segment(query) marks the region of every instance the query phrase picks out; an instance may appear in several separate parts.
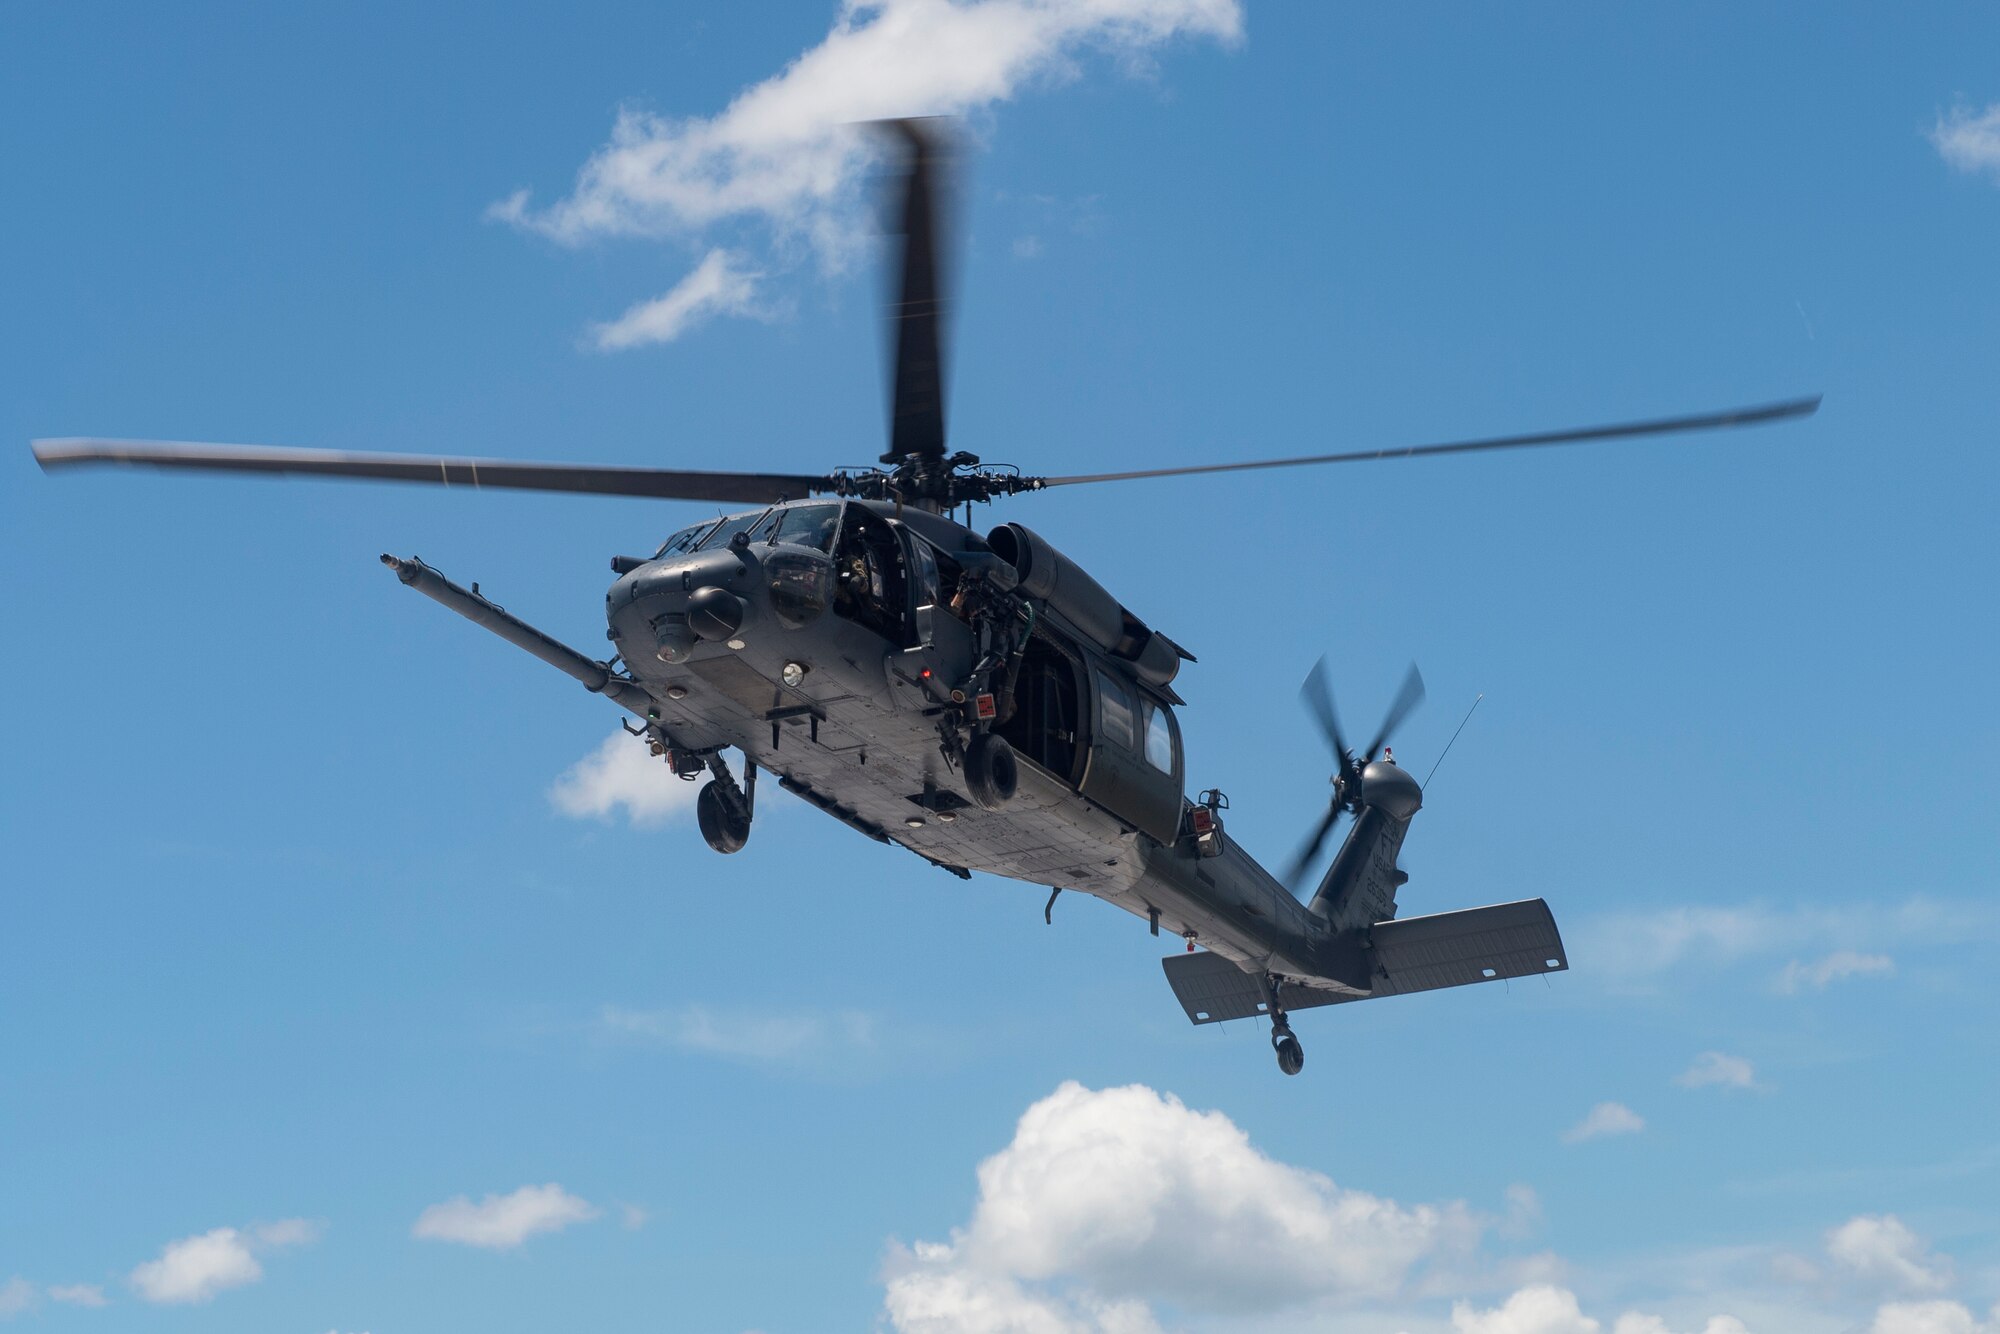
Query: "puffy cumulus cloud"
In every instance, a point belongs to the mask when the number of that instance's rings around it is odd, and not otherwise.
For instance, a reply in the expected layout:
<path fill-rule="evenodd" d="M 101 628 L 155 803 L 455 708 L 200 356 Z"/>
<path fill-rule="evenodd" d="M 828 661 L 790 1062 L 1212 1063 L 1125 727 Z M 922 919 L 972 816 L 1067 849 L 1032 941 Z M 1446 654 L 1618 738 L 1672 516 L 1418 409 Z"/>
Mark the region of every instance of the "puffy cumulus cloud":
<path fill-rule="evenodd" d="M 700 1004 L 638 1011 L 609 1005 L 600 1012 L 594 1035 L 600 1040 L 667 1047 L 753 1064 L 824 1064 L 843 1061 L 878 1047 L 878 1023 L 873 1015 L 851 1011 L 764 1013 L 718 1012 Z"/>
<path fill-rule="evenodd" d="M 1917 1293 L 1940 1292 L 1951 1283 L 1951 1263 L 1946 1257 L 1932 1256 L 1920 1238 L 1895 1215 L 1861 1215 L 1828 1232 L 1825 1245 L 1828 1256 L 1839 1268 L 1862 1280 Z"/>
<path fill-rule="evenodd" d="M 662 296 L 636 304 L 615 320 L 596 326 L 592 335 L 597 349 L 609 351 L 674 340 L 684 332 L 718 314 L 761 314 L 756 298 L 757 285 L 763 275 L 746 267 L 741 256 L 719 248 L 712 250 L 682 281 Z"/>
<path fill-rule="evenodd" d="M 1753 1088 L 1756 1082 L 1753 1064 L 1748 1059 L 1715 1051 L 1706 1051 L 1697 1056 L 1689 1068 L 1677 1077 L 1675 1082 L 1683 1087 L 1694 1088 L 1717 1086 L 1732 1088 Z"/>
<path fill-rule="evenodd" d="M 978 1167 L 979 1194 L 972 1218 L 951 1240 L 892 1251 L 884 1310 L 895 1330 L 1143 1331 L 1154 1328 L 1146 1299 L 1166 1300 L 1188 1309 L 1241 1315 L 1310 1302 L 1350 1302 L 1386 1298 L 1404 1289 L 1415 1269 L 1439 1255 L 1469 1250 L 1481 1226 L 1462 1205 L 1410 1206 L 1342 1187 L 1318 1173 L 1274 1161 L 1252 1146 L 1244 1132 L 1220 1112 L 1198 1112 L 1143 1085 L 1094 1091 L 1068 1081 L 1023 1113 L 1010 1144 Z"/>
<path fill-rule="evenodd" d="M 622 810 L 632 826 L 656 826 L 693 807 L 699 785 L 679 780 L 662 760 L 649 754 L 646 743 L 620 730 L 563 774 L 548 791 L 550 801 L 561 813 L 579 818 L 610 819 Z"/>
<path fill-rule="evenodd" d="M 1498 1307 L 1484 1311 L 1462 1302 L 1453 1306 L 1451 1321 L 1455 1334 L 1597 1334 L 1605 1328 L 1600 1321 L 1583 1313 L 1573 1292 L 1550 1285 L 1535 1285 L 1519 1289 Z M 1662 1318 L 1653 1315 L 1630 1312 L 1620 1315 L 1611 1326 L 1611 1334 L 1677 1334 Z M 1709 1319 L 1691 1334 L 1749 1334 L 1744 1324 L 1733 1316 L 1719 1315 Z"/>
<path fill-rule="evenodd" d="M 2000 1306 L 1995 1307 L 1982 1322 L 1965 1306 L 1955 1301 L 1936 1300 L 1920 1302 L 1884 1304 L 1877 1312 L 1868 1334 L 2000 1334 Z"/>
<path fill-rule="evenodd" d="M 490 215 L 569 245 L 606 236 L 693 238 L 718 225 L 749 220 L 766 226 L 782 243 L 803 237 L 830 268 L 840 268 L 854 248 L 859 184 L 880 143 L 858 125 L 891 117 L 951 115 L 990 109 L 1030 85 L 1074 77 L 1083 54 L 1100 50 L 1132 68 L 1178 37 L 1236 43 L 1244 26 L 1240 0 L 845 0 L 827 36 L 776 74 L 742 91 L 720 114 L 674 119 L 627 108 L 618 115 L 609 141 L 587 161 L 567 197 L 538 210 L 523 190 L 491 208 Z M 686 325 L 690 298 L 676 305 L 677 290 L 599 329 L 599 346 L 624 347 L 661 340 Z M 704 313 L 724 313 L 731 306 L 713 296 Z M 745 309 L 750 293 L 745 286 L 733 298 Z M 712 251 L 702 267 L 720 262 Z"/>
<path fill-rule="evenodd" d="M 292 1219 L 245 1229 L 223 1227 L 166 1244 L 159 1258 L 138 1265 L 127 1279 L 142 1299 L 158 1304 L 206 1303 L 221 1292 L 254 1283 L 264 1275 L 258 1255 L 278 1249 L 305 1244 L 317 1239 L 321 1228 L 310 1220 Z"/>
<path fill-rule="evenodd" d="M 1596 1139 L 1636 1133 L 1644 1129 L 1645 1121 L 1642 1117 L 1624 1104 L 1616 1102 L 1603 1102 L 1594 1106 L 1582 1120 L 1563 1133 L 1562 1138 L 1565 1143 L 1578 1143 Z"/>
<path fill-rule="evenodd" d="M 1939 117 L 1929 137 L 1940 154 L 1950 166 L 1968 173 L 1987 173 L 2000 182 L 2000 103 L 1995 103 L 1978 112 L 1963 105 Z"/>
<path fill-rule="evenodd" d="M 1834 983 L 1856 977 L 1891 975 L 1895 968 L 1893 959 L 1886 955 L 1866 953 L 1850 950 L 1837 950 L 1813 962 L 1791 961 L 1780 974 L 1775 984 L 1781 994 L 1792 995 L 1807 990 L 1823 990 Z"/>
<path fill-rule="evenodd" d="M 531 1236 L 556 1231 L 597 1218 L 600 1210 L 553 1183 L 537 1186 L 524 1186 L 506 1195 L 489 1194 L 476 1204 L 464 1195 L 424 1209 L 412 1227 L 412 1236 L 490 1249 L 510 1249 L 520 1246 Z"/>

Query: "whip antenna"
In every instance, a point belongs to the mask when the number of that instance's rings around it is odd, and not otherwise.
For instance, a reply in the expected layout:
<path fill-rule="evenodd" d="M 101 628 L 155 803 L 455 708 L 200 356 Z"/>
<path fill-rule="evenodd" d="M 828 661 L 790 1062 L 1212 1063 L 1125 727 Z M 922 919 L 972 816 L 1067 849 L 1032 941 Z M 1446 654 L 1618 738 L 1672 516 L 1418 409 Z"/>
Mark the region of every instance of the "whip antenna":
<path fill-rule="evenodd" d="M 1421 790 L 1427 792 L 1428 786 L 1441 764 L 1479 704 L 1483 699 L 1483 691 L 1476 698 L 1449 741 L 1423 782 Z"/>

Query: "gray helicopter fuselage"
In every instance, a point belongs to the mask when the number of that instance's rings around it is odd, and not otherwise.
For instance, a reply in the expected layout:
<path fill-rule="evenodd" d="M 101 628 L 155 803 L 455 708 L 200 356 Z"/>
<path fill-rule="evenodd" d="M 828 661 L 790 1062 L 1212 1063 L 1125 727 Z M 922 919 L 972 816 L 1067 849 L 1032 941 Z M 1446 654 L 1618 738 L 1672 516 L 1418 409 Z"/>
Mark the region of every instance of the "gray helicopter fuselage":
<path fill-rule="evenodd" d="M 1191 831 L 1173 693 L 1148 682 L 1047 602 L 1036 605 L 1028 671 L 1015 678 L 1013 722 L 1003 728 L 1020 759 L 1018 790 L 1001 809 L 982 809 L 950 757 L 940 729 L 967 715 L 951 691 L 971 676 L 979 650 L 976 627 L 952 611 L 954 573 L 994 559 L 986 539 L 938 514 L 879 502 L 814 502 L 778 506 L 714 522 L 621 575 L 606 595 L 610 636 L 650 702 L 648 723 L 669 756 L 733 747 L 785 788 L 879 842 L 898 844 L 949 870 L 983 872 L 1096 896 L 1208 949 L 1271 973 L 1327 980 L 1330 929 L 1252 858 L 1221 835 L 1201 846 Z M 838 535 L 813 521 L 838 515 Z"/>

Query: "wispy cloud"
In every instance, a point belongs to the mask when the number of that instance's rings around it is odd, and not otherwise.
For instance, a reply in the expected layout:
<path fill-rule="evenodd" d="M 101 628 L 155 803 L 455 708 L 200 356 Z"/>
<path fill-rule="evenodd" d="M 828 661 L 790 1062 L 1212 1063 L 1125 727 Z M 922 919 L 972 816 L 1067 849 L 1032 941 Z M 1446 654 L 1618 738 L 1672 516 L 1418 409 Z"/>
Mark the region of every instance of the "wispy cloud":
<path fill-rule="evenodd" d="M 1645 1121 L 1642 1117 L 1624 1104 L 1616 1102 L 1603 1102 L 1594 1106 L 1582 1120 L 1562 1134 L 1563 1142 L 1574 1144 L 1596 1139 L 1637 1133 L 1645 1127 Z"/>
<path fill-rule="evenodd" d="M 593 328 L 595 347 L 608 351 L 672 341 L 689 329 L 718 314 L 744 315 L 761 312 L 755 296 L 762 273 L 743 267 L 743 257 L 719 248 L 711 250 L 699 265 L 666 294 L 633 306 L 617 319 Z"/>
<path fill-rule="evenodd" d="M 873 1015 L 855 1011 L 759 1013 L 694 1005 L 638 1010 L 607 1005 L 600 1013 L 593 1033 L 599 1041 L 665 1047 L 754 1064 L 802 1063 L 816 1065 L 846 1061 L 877 1048 L 880 1039 L 878 1022 Z"/>
<path fill-rule="evenodd" d="M 25 1313 L 35 1306 L 38 1294 L 35 1286 L 27 1280 L 17 1275 L 0 1284 L 0 1319 L 6 1319 Z"/>
<path fill-rule="evenodd" d="M 489 1194 L 476 1204 L 464 1195 L 426 1208 L 412 1226 L 413 1237 L 499 1250 L 517 1248 L 534 1235 L 554 1232 L 599 1217 L 600 1210 L 554 1183 L 525 1186 L 505 1195 Z"/>
<path fill-rule="evenodd" d="M 657 826 L 693 808 L 699 785 L 678 779 L 661 759 L 650 755 L 646 743 L 620 730 L 564 773 L 549 789 L 549 799 L 560 812 L 574 817 L 609 820 L 621 811 L 633 826 Z"/>
<path fill-rule="evenodd" d="M 1713 1086 L 1748 1089 L 1756 1086 L 1754 1067 L 1749 1059 L 1716 1051 L 1707 1051 L 1700 1054 L 1686 1071 L 1676 1077 L 1675 1083 L 1687 1088 L 1697 1088 Z"/>
<path fill-rule="evenodd" d="M 1940 115 L 1930 134 L 1931 141 L 1948 164 L 1967 173 L 1987 173 L 2000 182 L 2000 102 L 1977 111 L 1967 106 L 1956 107 L 1949 113 Z"/>
<path fill-rule="evenodd" d="M 1894 960 L 1887 955 L 1863 953 L 1851 950 L 1837 950 L 1811 963 L 1794 960 L 1788 963 L 1774 983 L 1780 994 L 1793 995 L 1805 990 L 1823 990 L 1833 983 L 1857 977 L 1892 975 L 1895 970 Z"/>
<path fill-rule="evenodd" d="M 47 1290 L 48 1298 L 57 1303 L 90 1308 L 100 1308 L 109 1304 L 101 1287 L 87 1284 L 66 1285 L 52 1285 Z"/>
<path fill-rule="evenodd" d="M 858 245 L 860 184 L 880 145 L 860 124 L 891 117 L 952 115 L 989 110 L 1025 89 L 1078 77 L 1083 55 L 1100 51 L 1132 70 L 1176 38 L 1238 42 L 1244 25 L 1240 0 L 846 0 L 825 37 L 778 73 L 742 91 L 722 112 L 708 117 L 664 117 L 629 107 L 619 114 L 608 142 L 585 163 L 569 195 L 541 209 L 524 189 L 493 206 L 491 216 L 570 245 L 601 237 L 671 238 L 697 242 L 718 227 L 754 223 L 782 253 L 802 240 L 830 271 L 841 268 Z M 600 347 L 628 347 L 663 339 L 640 332 L 650 327 L 674 327 L 674 300 L 676 292 L 634 309 L 598 331 Z M 747 310 L 747 291 L 736 307 L 714 302 L 705 313 Z"/>
<path fill-rule="evenodd" d="M 1860 952 L 1899 944 L 1914 948 L 1950 946 L 1991 940 L 2000 933 L 2000 911 L 1990 904 L 1912 897 L 1850 905 L 1810 904 L 1786 908 L 1756 902 L 1732 905 L 1683 905 L 1651 912 L 1610 914 L 1581 920 L 1573 932 L 1575 956 L 1589 959 L 1593 971 L 1617 984 L 1645 985 L 1667 972 L 1701 971 L 1814 948 Z"/>
<path fill-rule="evenodd" d="M 320 1227 L 307 1219 L 292 1219 L 245 1229 L 223 1227 L 166 1244 L 159 1258 L 140 1264 L 128 1276 L 135 1291 L 146 1301 L 158 1304 L 188 1304 L 208 1302 L 221 1292 L 254 1283 L 264 1275 L 259 1255 L 279 1249 L 306 1244 L 318 1238 Z"/>

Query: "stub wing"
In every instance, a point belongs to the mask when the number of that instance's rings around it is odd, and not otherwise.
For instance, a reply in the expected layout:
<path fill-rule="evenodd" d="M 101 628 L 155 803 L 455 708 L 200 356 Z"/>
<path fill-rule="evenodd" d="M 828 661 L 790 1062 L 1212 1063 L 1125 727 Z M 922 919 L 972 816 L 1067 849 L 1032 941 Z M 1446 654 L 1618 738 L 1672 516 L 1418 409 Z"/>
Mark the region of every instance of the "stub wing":
<path fill-rule="evenodd" d="M 1288 1011 L 1566 970 L 1568 960 L 1551 911 L 1541 898 L 1512 903 L 1377 923 L 1368 930 L 1372 989 L 1364 994 L 1287 983 L 1281 987 L 1277 1000 Z M 1200 953 L 1166 957 L 1162 962 L 1169 982 L 1192 1023 L 1203 1024 L 1264 1015 L 1267 1001 L 1260 978 L 1218 954 Z"/>

